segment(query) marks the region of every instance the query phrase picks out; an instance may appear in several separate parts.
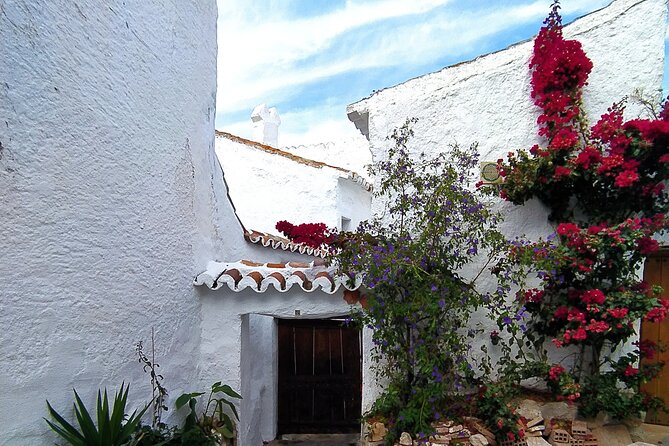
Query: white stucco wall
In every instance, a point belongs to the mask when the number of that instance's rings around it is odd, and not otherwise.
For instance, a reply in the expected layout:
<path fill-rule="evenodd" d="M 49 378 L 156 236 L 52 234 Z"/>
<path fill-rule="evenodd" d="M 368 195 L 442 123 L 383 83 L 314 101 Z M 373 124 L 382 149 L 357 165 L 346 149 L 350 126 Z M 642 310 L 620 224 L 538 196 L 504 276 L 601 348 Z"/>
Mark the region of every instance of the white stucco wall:
<path fill-rule="evenodd" d="M 426 75 L 380 91 L 348 107 L 350 119 L 368 113 L 368 133 L 370 149 L 375 160 L 383 158 L 389 143 L 385 138 L 408 118 L 414 117 L 420 119 L 413 127 L 415 134 L 411 146 L 414 150 L 439 151 L 454 142 L 464 147 L 477 142 L 482 160 L 497 160 L 510 151 L 540 143 L 535 122 L 540 110 L 530 100 L 530 81 L 528 64 L 534 42 L 528 41 L 494 53 Z M 664 45 L 666 26 L 666 4 L 661 0 L 617 0 L 607 7 L 580 19 L 565 27 L 565 37 L 579 39 L 594 65 L 584 96 L 585 107 L 593 123 L 613 103 L 641 88 L 658 99 L 664 71 Z M 545 233 L 543 212 L 530 218 L 525 208 L 506 205 L 503 209 L 508 215 L 508 225 L 519 233 L 534 228 L 533 234 Z M 637 116 L 641 111 L 640 105 L 629 102 L 626 112 L 628 117 Z M 378 211 L 381 203 L 373 202 L 373 212 Z"/>
<path fill-rule="evenodd" d="M 0 218 L 0 445 L 52 444 L 56 439 L 41 418 L 47 416 L 45 398 L 70 418 L 74 387 L 90 405 L 99 386 L 117 390 L 123 380 L 130 385 L 130 406 L 137 407 L 150 399 L 149 379 L 135 359 L 134 343 L 149 340 L 152 326 L 156 333 L 156 356 L 171 397 L 199 386 L 200 304 L 191 280 L 214 254 L 228 249 L 225 239 L 216 235 L 232 225 L 241 232 L 227 202 L 217 201 L 214 178 L 221 179 L 213 152 L 216 81 L 216 8 L 214 0 L 123 1 L 7 0 L 0 5 Z"/>
<path fill-rule="evenodd" d="M 385 138 L 412 116 L 420 120 L 412 127 L 415 135 L 410 144 L 410 150 L 436 153 L 454 143 L 464 146 L 477 142 L 482 160 L 494 161 L 505 156 L 507 152 L 541 143 L 537 135 L 536 119 L 540 110 L 531 103 L 528 63 L 531 55 L 533 42 L 527 41 L 498 52 L 441 70 L 377 92 L 371 96 L 349 106 L 349 117 L 368 137 L 374 161 L 385 158 L 389 142 Z M 664 71 L 664 53 L 667 7 L 663 0 L 617 0 L 605 8 L 582 18 L 565 27 L 565 37 L 578 39 L 595 66 L 585 89 L 584 102 L 592 123 L 614 102 L 640 88 L 658 99 Z M 546 209 L 536 199 L 521 207 L 497 201 L 496 206 L 507 218 L 502 228 L 510 237 L 523 234 L 535 239 L 554 231 L 547 219 Z M 625 111 L 628 118 L 636 117 L 643 109 L 631 101 Z M 374 199 L 371 210 L 377 214 L 385 206 L 381 200 Z M 472 350 L 477 351 L 485 339 L 480 339 Z M 486 324 L 485 320 L 478 317 L 473 322 Z M 492 283 L 482 283 L 484 289 Z M 368 379 L 365 384 L 375 384 Z"/>
<path fill-rule="evenodd" d="M 369 145 L 366 138 L 360 134 L 354 137 L 333 141 L 314 144 L 281 147 L 283 150 L 305 158 L 323 162 L 331 165 L 335 165 L 355 172 L 366 178 L 369 178 L 366 167 L 372 162 L 371 152 L 369 150 Z"/>
<path fill-rule="evenodd" d="M 307 160 L 296 160 L 255 147 L 251 142 L 247 143 L 219 135 L 216 139 L 216 153 L 223 167 L 230 194 L 240 219 L 247 229 L 277 234 L 275 226 L 278 221 L 285 220 L 295 224 L 322 222 L 329 227 L 340 228 L 341 216 L 351 219 L 351 226 L 356 227 L 361 220 L 369 219 L 372 194 L 359 183 L 349 178 L 350 172 Z"/>

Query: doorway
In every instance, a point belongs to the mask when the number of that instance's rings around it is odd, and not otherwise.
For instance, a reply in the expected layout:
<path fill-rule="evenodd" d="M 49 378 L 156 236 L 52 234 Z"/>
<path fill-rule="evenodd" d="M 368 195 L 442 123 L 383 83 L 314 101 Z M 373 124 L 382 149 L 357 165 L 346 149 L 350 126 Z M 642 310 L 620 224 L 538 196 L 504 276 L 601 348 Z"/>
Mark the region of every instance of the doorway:
<path fill-rule="evenodd" d="M 278 434 L 305 434 L 358 433 L 360 429 L 362 391 L 361 346 L 361 333 L 358 328 L 346 325 L 343 320 L 332 319 L 298 320 L 278 319 Z"/>
<path fill-rule="evenodd" d="M 646 260 L 644 270 L 644 280 L 650 284 L 655 285 L 660 285 L 663 289 L 662 296 L 663 300 L 669 298 L 669 252 L 666 251 L 656 256 L 650 257 Z M 659 397 L 664 400 L 665 404 L 669 404 L 669 352 L 664 352 L 656 354 L 652 361 L 644 360 L 651 363 L 664 362 L 667 364 L 656 378 L 642 386 L 642 390 L 649 393 L 650 395 Z M 669 317 L 663 321 L 654 323 L 642 320 L 641 324 L 641 339 L 664 344 L 669 343 Z M 648 412 L 646 419 L 646 423 L 669 425 L 669 414 L 661 412 Z"/>

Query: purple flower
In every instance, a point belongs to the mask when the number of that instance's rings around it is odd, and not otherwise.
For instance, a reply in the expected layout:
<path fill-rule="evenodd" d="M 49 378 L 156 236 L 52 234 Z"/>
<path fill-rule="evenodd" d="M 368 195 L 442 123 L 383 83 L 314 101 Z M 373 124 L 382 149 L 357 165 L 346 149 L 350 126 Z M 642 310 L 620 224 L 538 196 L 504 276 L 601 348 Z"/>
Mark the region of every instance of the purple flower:
<path fill-rule="evenodd" d="M 434 367 L 432 373 L 432 377 L 434 378 L 435 382 L 441 382 L 443 378 L 443 376 L 436 367 Z"/>

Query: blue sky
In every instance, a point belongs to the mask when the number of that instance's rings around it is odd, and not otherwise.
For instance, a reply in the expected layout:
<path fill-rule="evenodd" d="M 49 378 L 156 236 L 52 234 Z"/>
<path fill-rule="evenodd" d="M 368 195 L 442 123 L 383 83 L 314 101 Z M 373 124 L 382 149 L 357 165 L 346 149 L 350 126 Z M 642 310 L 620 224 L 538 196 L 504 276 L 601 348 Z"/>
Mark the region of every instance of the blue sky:
<path fill-rule="evenodd" d="M 216 128 L 247 138 L 251 137 L 250 114 L 255 105 L 262 103 L 278 108 L 282 120 L 279 142 L 281 146 L 330 141 L 355 134 L 356 130 L 346 117 L 345 106 L 369 95 L 374 91 L 510 45 L 534 36 L 548 12 L 552 0 L 245 0 L 218 0 L 219 13 L 218 26 L 218 83 Z M 608 5 L 611 0 L 562 0 L 562 12 L 565 22 Z M 669 78 L 665 69 L 665 93 Z"/>

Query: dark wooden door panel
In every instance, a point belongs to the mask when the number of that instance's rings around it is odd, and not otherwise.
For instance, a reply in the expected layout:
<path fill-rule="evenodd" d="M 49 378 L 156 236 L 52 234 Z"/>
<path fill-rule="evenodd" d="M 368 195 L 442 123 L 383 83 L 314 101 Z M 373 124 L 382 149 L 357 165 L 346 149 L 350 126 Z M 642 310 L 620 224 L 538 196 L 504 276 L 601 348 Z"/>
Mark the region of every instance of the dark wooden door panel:
<path fill-rule="evenodd" d="M 346 327 L 341 321 L 331 320 L 279 320 L 279 383 L 279 434 L 294 433 L 339 433 L 358 432 L 361 413 L 361 356 L 360 331 L 352 327 Z"/>

